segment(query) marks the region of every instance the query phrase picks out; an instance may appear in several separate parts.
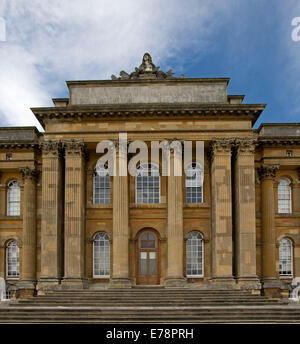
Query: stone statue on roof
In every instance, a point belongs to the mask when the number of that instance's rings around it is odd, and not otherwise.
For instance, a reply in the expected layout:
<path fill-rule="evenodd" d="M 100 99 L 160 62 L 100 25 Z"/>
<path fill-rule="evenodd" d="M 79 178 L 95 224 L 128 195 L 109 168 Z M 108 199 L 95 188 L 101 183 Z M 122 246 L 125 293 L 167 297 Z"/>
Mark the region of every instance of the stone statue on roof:
<path fill-rule="evenodd" d="M 124 71 L 120 71 L 120 77 L 117 77 L 114 75 L 111 76 L 112 80 L 119 80 L 142 79 L 174 79 L 172 69 L 165 73 L 165 72 L 159 70 L 160 66 L 155 66 L 149 53 L 145 53 L 143 57 L 142 63 L 139 67 L 135 67 L 135 71 L 129 74 Z M 184 78 L 183 74 L 179 76 L 179 78 Z"/>

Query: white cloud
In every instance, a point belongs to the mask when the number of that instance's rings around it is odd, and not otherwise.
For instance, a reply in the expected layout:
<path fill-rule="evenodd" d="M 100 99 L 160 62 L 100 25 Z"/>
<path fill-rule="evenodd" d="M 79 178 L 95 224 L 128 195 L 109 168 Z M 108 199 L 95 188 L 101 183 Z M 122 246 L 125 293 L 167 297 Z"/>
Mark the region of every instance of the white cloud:
<path fill-rule="evenodd" d="M 230 7 L 234 0 L 222 1 L 224 0 L 187 0 L 183 2 L 178 0 L 151 1 L 139 0 L 84 0 L 54 0 L 50 1 L 30 0 L 9 0 L 4 3 L 4 15 L 7 25 L 7 42 L 0 44 L 0 122 L 6 122 L 12 125 L 36 125 L 36 121 L 28 107 L 48 106 L 52 97 L 56 97 L 67 91 L 63 80 L 90 79 L 109 79 L 112 74 L 117 74 L 122 69 L 130 71 L 140 64 L 143 53 L 147 51 L 151 53 L 156 64 L 161 65 L 167 58 L 177 56 L 183 48 L 190 47 L 194 51 L 204 51 L 210 39 L 226 21 L 230 12 Z M 176 65 L 172 66 L 176 73 L 176 66 L 180 69 L 179 59 L 175 58 Z"/>

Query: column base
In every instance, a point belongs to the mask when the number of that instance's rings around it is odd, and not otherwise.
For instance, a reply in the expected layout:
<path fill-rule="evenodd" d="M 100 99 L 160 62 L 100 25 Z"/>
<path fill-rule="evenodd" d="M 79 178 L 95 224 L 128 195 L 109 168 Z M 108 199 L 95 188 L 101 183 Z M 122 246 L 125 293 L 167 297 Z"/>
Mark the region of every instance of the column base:
<path fill-rule="evenodd" d="M 280 286 L 280 282 L 275 278 L 263 278 L 262 281 L 262 295 L 267 296 L 273 298 L 279 298 L 281 297 Z"/>
<path fill-rule="evenodd" d="M 260 291 L 262 288 L 262 286 L 257 276 L 245 276 L 241 277 L 238 277 L 237 280 L 238 285 L 241 290 L 248 290 L 254 293 L 260 293 Z"/>
<path fill-rule="evenodd" d="M 225 290 L 238 289 L 235 279 L 234 280 L 233 276 L 223 276 L 221 277 L 214 277 L 210 280 L 211 286 L 212 289 L 221 290 Z"/>
<path fill-rule="evenodd" d="M 55 290 L 60 289 L 60 280 L 56 278 L 41 277 L 38 281 L 36 287 L 38 295 L 43 295 L 48 292 L 51 291 Z"/>
<path fill-rule="evenodd" d="M 31 297 L 35 295 L 36 293 L 36 281 L 34 280 L 21 280 L 19 284 L 18 285 L 18 298 L 22 299 L 26 299 Z"/>
<path fill-rule="evenodd" d="M 185 287 L 187 284 L 186 278 L 182 277 L 166 277 L 164 283 L 165 287 L 169 288 L 176 287 Z"/>
<path fill-rule="evenodd" d="M 61 289 L 87 289 L 88 287 L 88 283 L 87 279 L 83 278 L 64 278 L 61 282 Z"/>
<path fill-rule="evenodd" d="M 132 287 L 132 283 L 131 279 L 127 278 L 112 278 L 110 282 L 109 288 L 130 288 Z"/>

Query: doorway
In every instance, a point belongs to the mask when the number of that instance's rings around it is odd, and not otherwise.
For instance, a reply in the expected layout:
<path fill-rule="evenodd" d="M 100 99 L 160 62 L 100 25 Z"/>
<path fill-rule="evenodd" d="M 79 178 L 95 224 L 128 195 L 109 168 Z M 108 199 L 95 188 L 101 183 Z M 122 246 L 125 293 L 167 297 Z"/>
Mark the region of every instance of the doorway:
<path fill-rule="evenodd" d="M 136 283 L 140 285 L 156 285 L 160 283 L 160 266 L 159 243 L 158 236 L 155 230 L 148 228 L 143 230 L 138 234 L 137 247 L 137 266 Z"/>

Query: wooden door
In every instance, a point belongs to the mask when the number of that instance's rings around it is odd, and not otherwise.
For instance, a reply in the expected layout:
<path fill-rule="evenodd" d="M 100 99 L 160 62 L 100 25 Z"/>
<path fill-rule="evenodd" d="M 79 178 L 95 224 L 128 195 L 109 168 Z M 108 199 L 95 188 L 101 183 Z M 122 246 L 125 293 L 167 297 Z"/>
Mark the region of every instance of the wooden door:
<path fill-rule="evenodd" d="M 136 283 L 146 285 L 155 285 L 160 283 L 160 275 L 159 268 L 160 264 L 159 249 L 159 241 L 157 235 L 154 230 L 150 229 L 146 229 L 141 232 L 138 237 L 137 250 L 137 276 Z"/>

